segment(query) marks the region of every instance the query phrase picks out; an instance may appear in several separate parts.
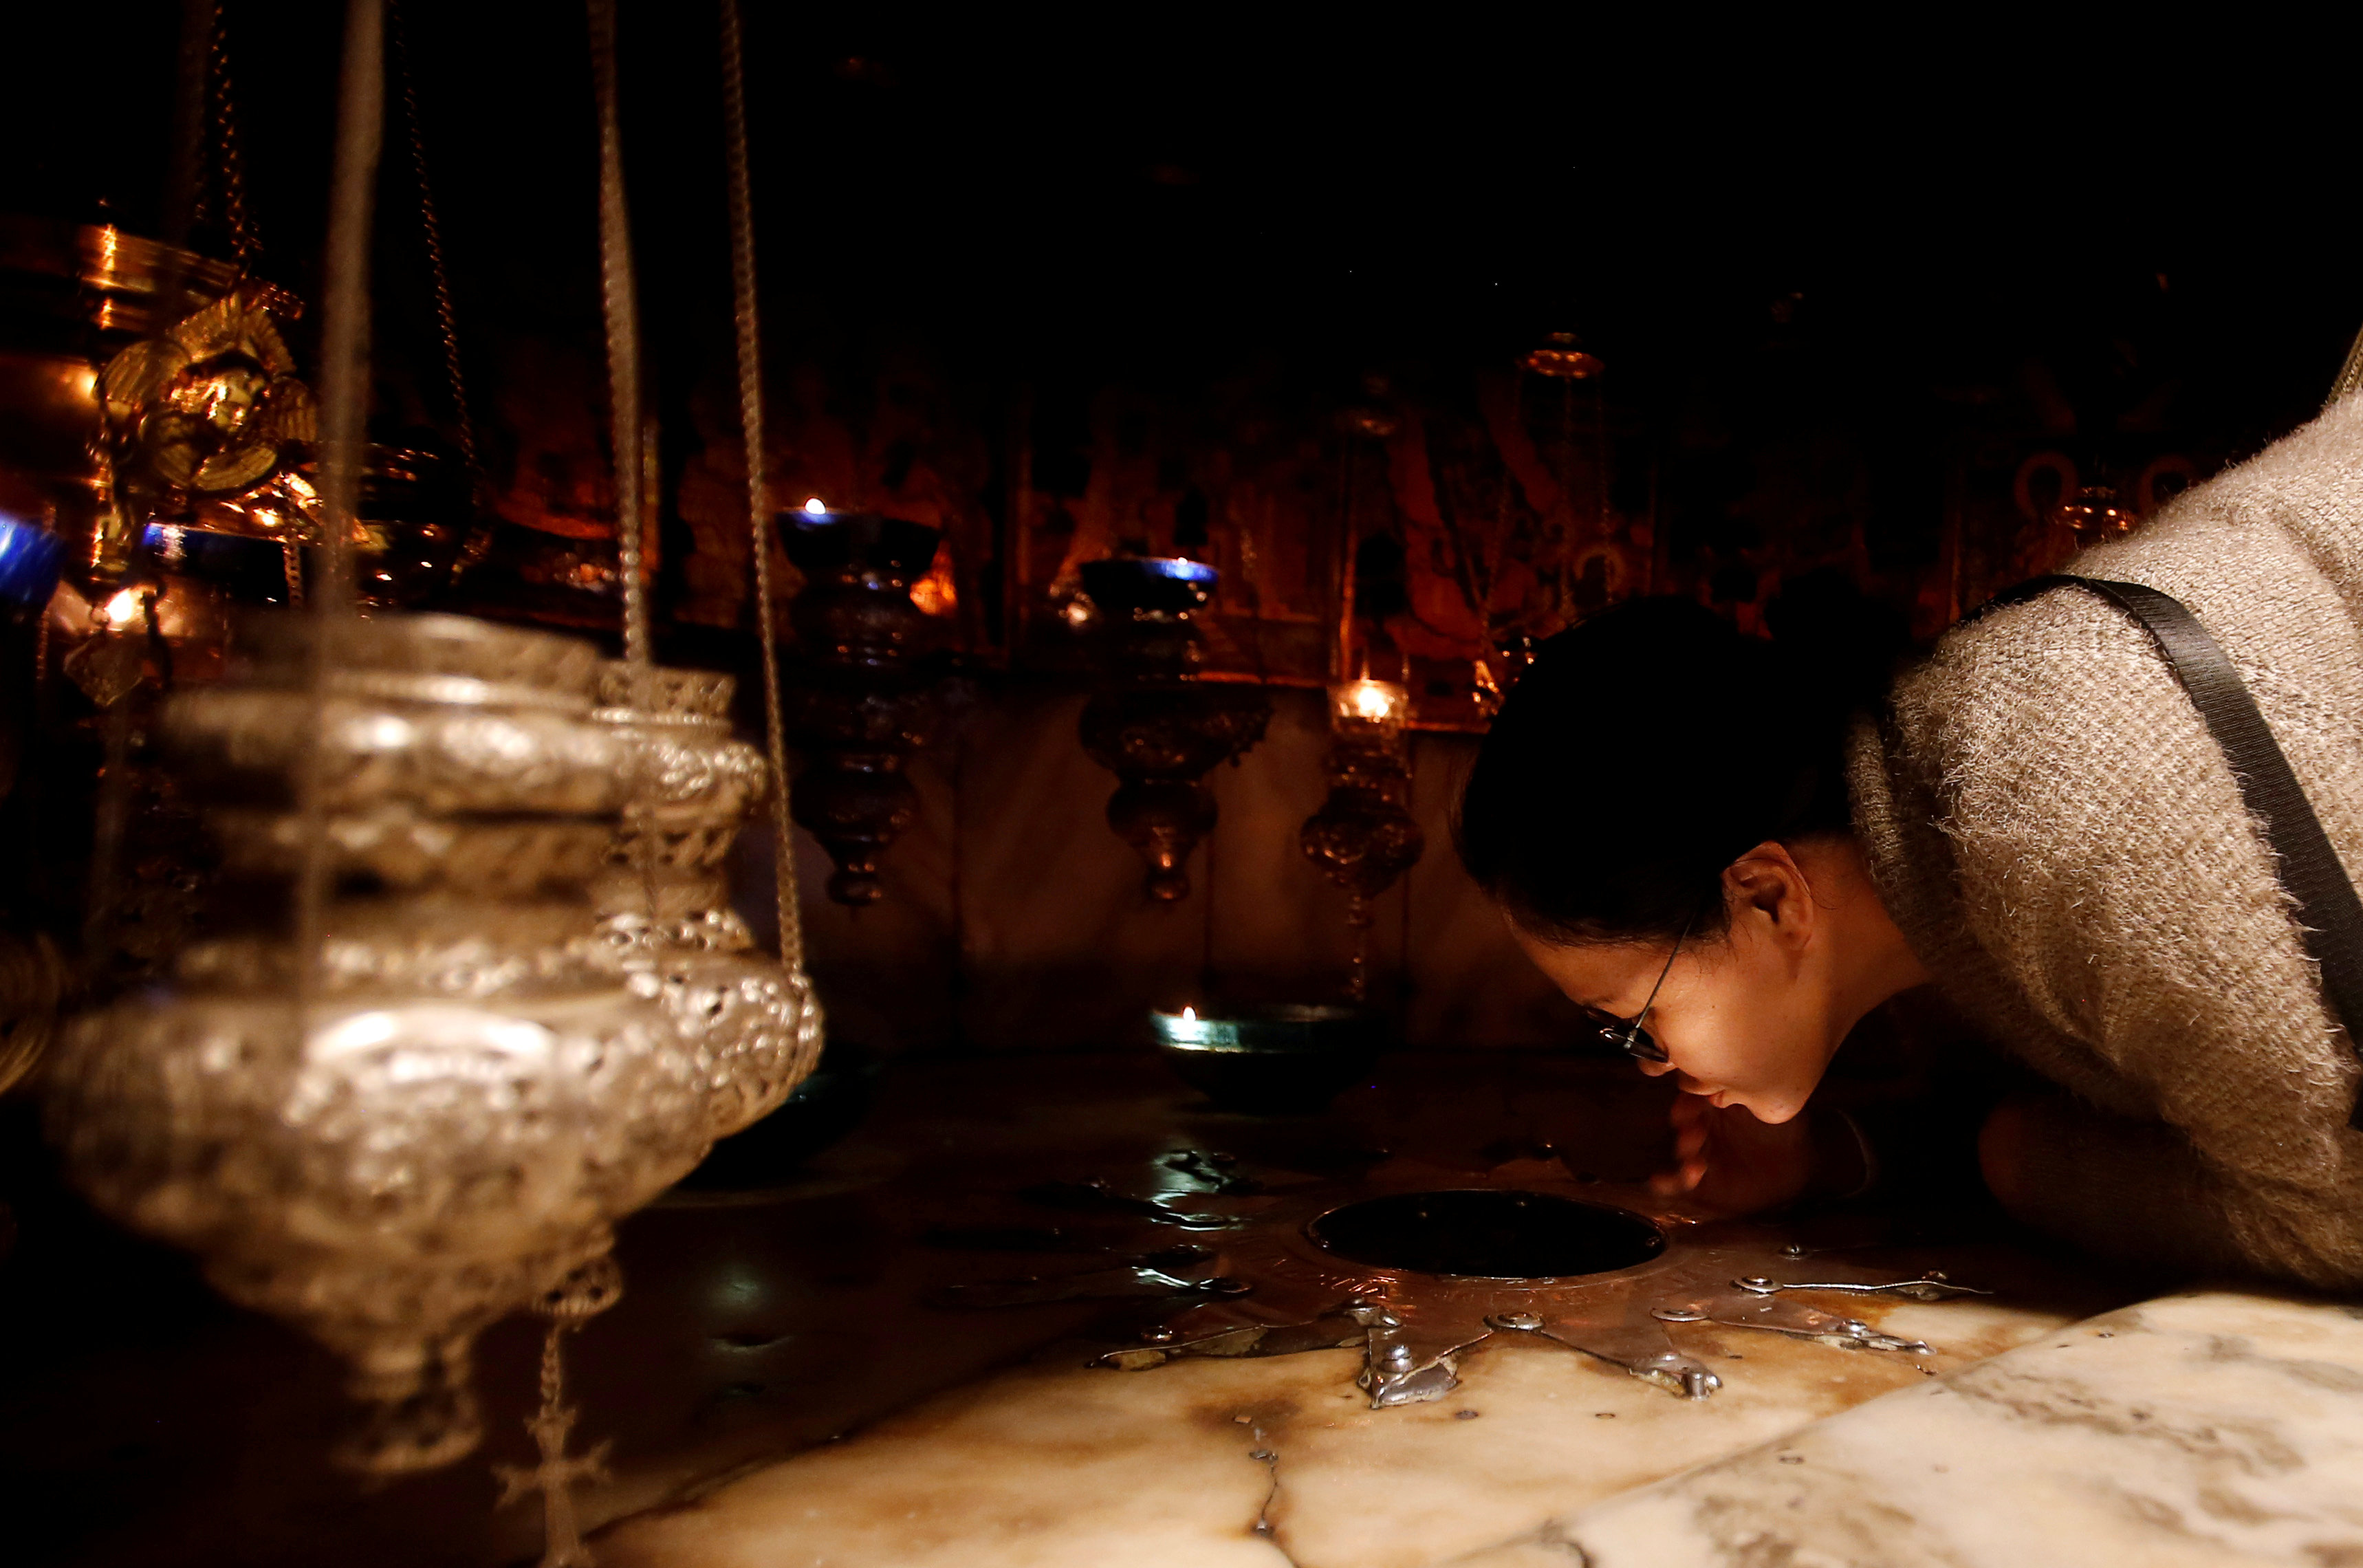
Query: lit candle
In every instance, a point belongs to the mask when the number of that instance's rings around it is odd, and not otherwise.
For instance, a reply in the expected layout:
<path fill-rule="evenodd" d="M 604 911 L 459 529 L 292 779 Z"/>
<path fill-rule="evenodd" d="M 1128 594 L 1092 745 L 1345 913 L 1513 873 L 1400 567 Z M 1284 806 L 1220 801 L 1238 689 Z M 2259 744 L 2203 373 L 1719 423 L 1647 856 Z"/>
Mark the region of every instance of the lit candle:
<path fill-rule="evenodd" d="M 815 518 L 826 517 L 828 514 L 828 508 L 821 498 L 815 496 L 807 499 L 802 509 L 807 517 Z"/>
<path fill-rule="evenodd" d="M 1331 687 L 1330 701 L 1333 731 L 1342 740 L 1363 745 L 1377 744 L 1392 746 L 1400 736 L 1408 716 L 1410 695 L 1407 688 L 1398 684 L 1365 678 Z"/>
<path fill-rule="evenodd" d="M 1201 1050 L 1221 1045 L 1231 1031 L 1223 1021 L 1200 1018 L 1193 1006 L 1186 1006 L 1178 1014 L 1155 1012 L 1152 1016 L 1159 1039 L 1168 1047 L 1187 1050 Z"/>
<path fill-rule="evenodd" d="M 144 605 L 142 596 L 136 589 L 126 588 L 114 595 L 101 608 L 100 615 L 109 628 L 116 629 L 127 628 L 144 618 Z"/>

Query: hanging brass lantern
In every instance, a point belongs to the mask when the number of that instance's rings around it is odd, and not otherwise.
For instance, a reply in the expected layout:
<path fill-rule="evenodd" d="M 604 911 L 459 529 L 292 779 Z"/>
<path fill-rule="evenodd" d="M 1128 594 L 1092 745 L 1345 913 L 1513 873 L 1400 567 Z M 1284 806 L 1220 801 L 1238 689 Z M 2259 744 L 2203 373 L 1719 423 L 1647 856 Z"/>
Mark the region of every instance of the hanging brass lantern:
<path fill-rule="evenodd" d="M 2124 504 L 2112 485 L 2091 484 L 2077 487 L 2052 510 L 2053 521 L 2071 531 L 2079 545 L 2090 545 L 2124 537 L 2139 523 L 2139 514 L 2132 507 Z"/>
<path fill-rule="evenodd" d="M 1372 903 L 1422 857 L 1425 835 L 1411 814 L 1411 779 L 1405 760 L 1405 728 L 1410 695 L 1403 685 L 1366 678 L 1330 688 L 1332 749 L 1327 767 L 1330 790 L 1320 809 L 1304 824 L 1299 838 L 1303 853 L 1348 896 L 1348 923 L 1354 943 L 1348 995 L 1357 1004 L 1366 1000 L 1369 934 Z"/>
<path fill-rule="evenodd" d="M 1081 715 L 1080 732 L 1086 752 L 1122 781 L 1106 806 L 1109 826 L 1140 854 L 1147 866 L 1146 891 L 1158 903 L 1176 903 L 1190 894 L 1187 861 L 1216 820 L 1215 802 L 1203 776 L 1219 762 L 1237 759 L 1260 740 L 1270 717 L 1270 702 L 1260 687 L 1200 682 L 1204 636 L 1193 618 L 1210 598 L 1218 575 L 1210 565 L 1182 559 L 1118 558 L 1085 563 L 1081 570 L 1085 594 L 1099 612 L 1109 655 L 1109 676 Z"/>
<path fill-rule="evenodd" d="M 903 769 L 926 739 L 932 716 L 932 678 L 918 662 L 928 620 L 913 600 L 912 586 L 926 574 L 938 547 L 940 530 L 913 522 L 870 514 L 829 511 L 816 500 L 782 517 L 779 527 L 786 553 L 806 579 L 790 611 L 803 648 L 787 697 L 789 738 L 808 756 L 794 798 L 795 820 L 818 838 L 838 867 L 826 884 L 830 898 L 849 907 L 869 905 L 884 896 L 879 860 L 915 817 L 918 797 Z"/>
<path fill-rule="evenodd" d="M 1540 345 L 1524 356 L 1520 363 L 1526 371 L 1552 379 L 1576 381 L 1594 379 L 1605 370 L 1604 362 L 1583 346 L 1579 335 L 1570 332 L 1550 333 Z"/>

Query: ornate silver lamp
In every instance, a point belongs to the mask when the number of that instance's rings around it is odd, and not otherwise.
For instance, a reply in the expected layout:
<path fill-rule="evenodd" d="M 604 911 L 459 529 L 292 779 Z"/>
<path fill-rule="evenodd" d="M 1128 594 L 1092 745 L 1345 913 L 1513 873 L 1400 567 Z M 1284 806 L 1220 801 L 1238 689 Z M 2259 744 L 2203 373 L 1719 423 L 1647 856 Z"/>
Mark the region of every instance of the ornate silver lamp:
<path fill-rule="evenodd" d="M 723 867 L 742 824 L 768 794 L 772 773 L 758 749 L 731 738 L 727 714 L 734 683 L 727 674 L 614 664 L 604 671 L 598 720 L 615 728 L 635 751 L 636 789 L 593 895 L 610 958 L 638 984 L 652 982 L 678 1027 L 699 1041 L 699 1066 L 713 1099 L 714 1138 L 735 1131 L 777 1106 L 816 1062 L 822 1044 L 821 1013 L 804 973 L 753 952 L 753 939 L 730 902 Z"/>
<path fill-rule="evenodd" d="M 472 1447 L 479 1433 L 466 1373 L 475 1333 L 606 1254 L 613 1223 L 693 1167 L 716 1135 L 757 1110 L 794 1055 L 794 1019 L 744 1032 L 656 971 L 618 962 L 583 894 L 611 856 L 626 811 L 660 787 L 649 753 L 626 728 L 592 717 L 595 655 L 570 640 L 450 617 L 349 622 L 327 704 L 316 706 L 301 682 L 316 628 L 300 618 L 262 627 L 248 679 L 181 694 L 165 709 L 164 741 L 204 811 L 253 918 L 183 953 L 171 990 L 134 996 L 75 1021 L 59 1055 L 49 1109 L 71 1170 L 96 1204 L 128 1224 L 197 1251 L 225 1295 L 297 1323 L 345 1357 L 367 1414 L 341 1456 L 362 1470 L 394 1473 L 440 1464 Z M 316 954 L 277 921 L 313 841 L 325 845 L 329 884 Z M 300 807 L 305 751 L 316 751 L 317 817 Z M 778 1065 L 742 1094 L 739 1067 L 763 1056 Z"/>
<path fill-rule="evenodd" d="M 566 1458 L 559 1336 L 615 1300 L 612 1225 L 696 1164 L 714 1140 L 776 1106 L 817 1056 L 822 1020 L 804 973 L 784 814 L 777 678 L 766 680 L 771 762 L 727 733 L 727 681 L 651 666 L 638 547 L 637 356 L 614 115 L 612 8 L 591 5 L 603 120 L 603 255 L 608 265 L 627 660 L 609 667 L 580 642 L 454 617 L 352 616 L 350 526 L 358 485 L 367 208 L 382 93 L 379 0 L 352 0 L 348 24 L 324 345 L 326 561 L 311 613 L 254 622 L 241 676 L 177 695 L 162 717 L 163 740 L 221 845 L 233 894 L 226 932 L 183 953 L 172 986 L 85 1015 L 69 1029 L 50 1079 L 50 1126 L 83 1190 L 123 1222 L 196 1251 L 225 1294 L 300 1325 L 344 1356 L 367 1414 L 341 1457 L 370 1472 L 398 1473 L 448 1462 L 477 1441 L 468 1350 L 483 1327 L 527 1305 L 552 1318 L 536 1433 L 545 1463 L 525 1478 L 549 1497 L 548 1562 L 582 1562 L 564 1486 L 596 1462 Z M 742 819 L 768 793 L 782 818 L 782 962 L 755 958 L 713 874 Z M 761 497 L 760 390 L 746 354 L 751 496 Z M 765 652 L 773 641 L 758 503 L 751 511 Z M 741 334 L 752 336 L 750 257 Z M 734 190 L 744 239 L 743 152 Z"/>

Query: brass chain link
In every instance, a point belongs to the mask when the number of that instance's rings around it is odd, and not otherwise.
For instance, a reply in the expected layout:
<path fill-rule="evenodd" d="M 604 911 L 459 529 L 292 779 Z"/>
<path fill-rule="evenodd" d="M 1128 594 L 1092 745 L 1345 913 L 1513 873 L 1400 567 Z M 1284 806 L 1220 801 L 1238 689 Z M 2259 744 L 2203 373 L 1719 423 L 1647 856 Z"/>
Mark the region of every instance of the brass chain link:
<path fill-rule="evenodd" d="M 647 585 L 643 580 L 642 466 L 640 459 L 640 358 L 630 239 L 620 142 L 615 0 L 587 0 L 599 134 L 599 208 L 602 291 L 608 350 L 617 520 L 618 569 L 622 592 L 624 660 L 637 669 L 647 669 L 651 658 Z"/>
<path fill-rule="evenodd" d="M 764 684 L 767 750 L 774 778 L 775 879 L 780 958 L 792 973 L 803 973 L 804 955 L 796 876 L 771 560 L 771 511 L 768 500 L 755 247 L 740 18 L 737 0 L 720 0 L 722 72 L 741 419 L 745 443 L 753 592 Z"/>
<path fill-rule="evenodd" d="M 208 61 L 206 95 L 216 158 L 213 172 L 219 184 L 223 220 L 235 255 L 243 269 L 252 270 L 262 250 L 247 205 L 237 128 L 234 83 L 230 66 L 228 6 L 226 2 L 215 7 Z M 205 192 L 207 183 L 200 179 L 192 215 L 194 221 L 207 221 L 211 216 Z"/>
<path fill-rule="evenodd" d="M 428 266 L 457 441 L 472 484 L 479 471 L 479 459 L 460 351 L 455 313 L 441 235 L 438 213 L 434 199 L 422 119 L 411 64 L 405 13 L 398 0 L 390 0 L 387 17 L 400 102 L 408 140 L 421 225 L 424 254 Z"/>

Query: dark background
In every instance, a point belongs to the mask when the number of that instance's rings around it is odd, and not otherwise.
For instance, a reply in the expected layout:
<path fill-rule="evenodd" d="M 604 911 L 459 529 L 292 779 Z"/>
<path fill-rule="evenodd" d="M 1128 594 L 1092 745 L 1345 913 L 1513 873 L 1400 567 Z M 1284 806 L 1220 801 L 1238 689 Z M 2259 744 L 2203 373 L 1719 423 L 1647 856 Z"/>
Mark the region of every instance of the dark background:
<path fill-rule="evenodd" d="M 1998 16 L 1929 17 L 1920 36 L 1695 20 L 1655 29 L 1583 11 L 1520 18 L 1145 8 L 1115 17 L 949 22 L 900 8 L 756 6 L 748 17 L 759 195 L 776 352 L 816 351 L 849 324 L 892 322 L 978 374 L 1057 372 L 1182 382 L 1243 352 L 1281 352 L 1305 377 L 1348 384 L 1371 363 L 1504 359 L 1545 331 L 1578 326 L 1612 362 L 1620 403 L 1670 419 L 1699 382 L 1730 376 L 1781 338 L 1814 350 L 1823 394 L 1903 425 L 1923 402 L 1973 399 L 2040 360 L 2084 426 L 2104 427 L 2169 383 L 2187 420 L 2247 449 L 2314 406 L 2363 311 L 2326 41 L 2146 25 L 2078 34 Z M 592 112 L 582 11 L 565 4 L 413 0 L 403 11 L 465 327 L 595 333 Z M 156 230 L 166 169 L 178 7 L 13 6 L 4 29 L 12 128 L 0 206 Z M 719 121 L 711 26 L 703 7 L 625 6 L 625 120 L 647 314 L 662 378 L 693 381 L 728 351 Z M 231 0 L 241 138 L 269 272 L 315 298 L 340 7 L 293 0 Z M 407 165 L 397 139 L 387 154 L 380 338 L 387 361 L 415 358 L 427 331 L 405 212 Z"/>

